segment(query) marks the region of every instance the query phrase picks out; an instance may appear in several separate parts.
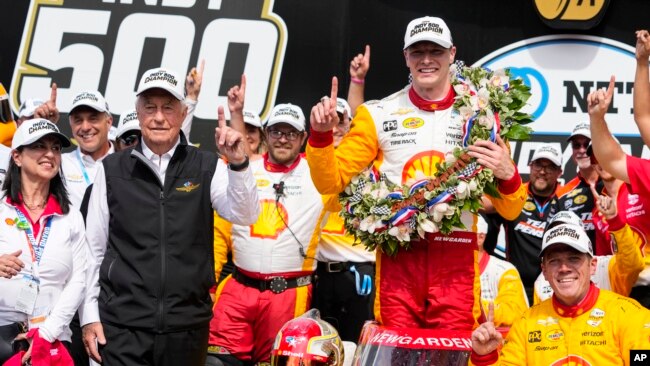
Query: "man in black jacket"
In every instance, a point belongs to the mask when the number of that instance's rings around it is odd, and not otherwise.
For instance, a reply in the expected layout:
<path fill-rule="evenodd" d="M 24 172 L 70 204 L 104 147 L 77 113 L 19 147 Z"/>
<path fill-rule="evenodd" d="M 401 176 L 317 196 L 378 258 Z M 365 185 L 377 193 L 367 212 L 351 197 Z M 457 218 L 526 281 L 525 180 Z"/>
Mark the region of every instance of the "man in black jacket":
<path fill-rule="evenodd" d="M 86 232 L 90 255 L 86 298 L 80 309 L 84 343 L 91 358 L 106 365 L 204 365 L 209 321 L 212 315 L 209 288 L 215 283 L 213 252 L 213 208 L 225 219 L 241 225 L 249 225 L 256 221 L 259 210 L 255 182 L 249 168 L 242 135 L 226 126 L 223 109 L 219 107 L 219 124 L 215 136 L 217 148 L 227 157 L 228 167 L 213 153 L 201 151 L 189 145 L 180 129 L 187 112 L 184 103 L 183 80 L 171 71 L 161 68 L 146 71 L 138 85 L 136 107 L 142 133 L 142 140 L 135 149 L 128 149 L 107 157 L 98 170 L 89 202 Z"/>

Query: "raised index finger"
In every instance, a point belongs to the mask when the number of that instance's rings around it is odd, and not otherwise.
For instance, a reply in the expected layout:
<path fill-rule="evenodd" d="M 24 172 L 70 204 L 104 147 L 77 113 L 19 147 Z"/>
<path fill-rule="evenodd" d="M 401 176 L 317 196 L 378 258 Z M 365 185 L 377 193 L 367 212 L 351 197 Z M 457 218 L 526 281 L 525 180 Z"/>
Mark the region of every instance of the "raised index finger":
<path fill-rule="evenodd" d="M 338 89 L 338 80 L 336 76 L 332 77 L 331 92 L 330 98 L 333 103 L 336 104 Z"/>
<path fill-rule="evenodd" d="M 241 78 L 240 89 L 241 93 L 244 94 L 245 94 L 246 86 L 246 78 L 245 74 L 242 74 Z"/>
<path fill-rule="evenodd" d="M 365 46 L 365 51 L 363 57 L 365 62 L 368 63 L 369 63 L 370 57 L 370 46 L 368 45 Z"/>
<path fill-rule="evenodd" d="M 218 106 L 218 126 L 221 130 L 222 129 L 226 127 L 226 122 L 225 117 L 224 110 L 223 106 Z"/>
<path fill-rule="evenodd" d="M 198 72 L 201 76 L 203 74 L 205 63 L 205 59 L 202 59 L 199 65 Z"/>
<path fill-rule="evenodd" d="M 487 322 L 493 323 L 494 321 L 494 304 L 491 300 L 488 305 L 488 311 L 487 318 Z"/>
<path fill-rule="evenodd" d="M 615 76 L 613 75 L 611 75 L 610 80 L 607 91 L 606 92 L 606 97 L 609 99 L 611 99 L 613 95 L 614 91 L 615 81 Z"/>
<path fill-rule="evenodd" d="M 57 96 L 57 85 L 56 83 L 52 83 L 51 87 L 51 91 L 50 102 L 56 104 Z"/>

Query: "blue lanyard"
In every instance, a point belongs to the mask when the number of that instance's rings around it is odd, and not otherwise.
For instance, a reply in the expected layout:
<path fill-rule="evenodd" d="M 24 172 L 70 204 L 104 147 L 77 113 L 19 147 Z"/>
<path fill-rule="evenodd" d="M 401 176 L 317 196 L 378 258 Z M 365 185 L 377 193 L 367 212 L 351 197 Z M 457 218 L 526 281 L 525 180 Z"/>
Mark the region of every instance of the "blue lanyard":
<path fill-rule="evenodd" d="M 82 171 L 83 176 L 85 181 L 88 187 L 91 183 L 88 175 L 84 164 L 83 163 L 80 153 L 80 149 L 78 149 L 76 150 L 77 154 L 77 158 Z"/>
<path fill-rule="evenodd" d="M 540 217 L 543 217 L 544 216 L 544 212 L 546 208 L 552 200 L 552 197 L 549 197 L 549 198 L 544 204 L 540 206 L 540 205 L 535 197 L 532 197 L 534 203 L 540 215 Z"/>
<path fill-rule="evenodd" d="M 31 228 L 29 227 L 25 229 L 25 233 L 29 244 L 33 262 L 40 264 L 41 257 L 48 239 L 51 227 L 52 217 L 51 215 L 50 217 L 46 218 L 46 223 L 41 236 L 39 243 L 37 243 Z M 18 216 L 21 221 L 29 222 L 23 213 L 16 207 L 16 212 Z"/>

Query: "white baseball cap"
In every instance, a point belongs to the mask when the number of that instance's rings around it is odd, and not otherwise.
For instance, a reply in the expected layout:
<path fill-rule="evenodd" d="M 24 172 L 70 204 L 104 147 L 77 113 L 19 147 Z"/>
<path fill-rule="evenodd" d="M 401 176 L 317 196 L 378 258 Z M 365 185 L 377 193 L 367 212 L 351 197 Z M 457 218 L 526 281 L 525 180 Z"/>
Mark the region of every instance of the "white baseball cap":
<path fill-rule="evenodd" d="M 119 120 L 117 130 L 116 138 L 120 137 L 125 133 L 129 131 L 136 130 L 140 131 L 141 129 L 138 118 L 136 110 L 127 110 L 122 113 Z"/>
<path fill-rule="evenodd" d="M 248 110 L 243 110 L 243 116 L 244 122 L 255 127 L 260 128 L 262 127 L 261 121 L 259 115 Z"/>
<path fill-rule="evenodd" d="M 337 113 L 345 114 L 343 113 L 347 111 L 348 118 L 352 118 L 352 115 L 351 108 L 346 100 L 342 98 L 337 98 L 337 105 L 336 109 Z"/>
<path fill-rule="evenodd" d="M 45 102 L 41 99 L 29 98 L 23 101 L 20 106 L 18 113 L 18 117 L 23 118 L 29 117 L 33 116 L 37 108 Z"/>
<path fill-rule="evenodd" d="M 535 151 L 531 160 L 533 162 L 539 159 L 547 159 L 560 168 L 562 165 L 562 155 L 555 145 L 551 144 L 541 144 Z"/>
<path fill-rule="evenodd" d="M 578 135 L 586 137 L 590 139 L 591 139 L 590 126 L 590 124 L 585 122 L 581 122 L 576 125 L 573 130 L 567 141 L 570 141 L 574 136 L 578 136 Z"/>
<path fill-rule="evenodd" d="M 476 223 L 477 229 L 477 233 L 482 233 L 487 234 L 488 232 L 488 224 L 482 215 L 478 214 L 480 215 L 477 215 L 477 225 Z"/>
<path fill-rule="evenodd" d="M 561 211 L 557 213 L 552 217 L 547 226 L 547 230 L 555 226 L 562 224 L 567 224 L 582 227 L 583 223 L 581 219 L 572 211 Z"/>
<path fill-rule="evenodd" d="M 113 126 L 111 126 L 108 133 L 108 140 L 113 141 L 115 141 L 117 137 L 117 127 Z"/>
<path fill-rule="evenodd" d="M 48 135 L 54 135 L 60 139 L 63 147 L 69 147 L 71 143 L 69 139 L 63 134 L 59 130 L 56 125 L 48 120 L 39 118 L 24 121 L 17 129 L 12 140 L 12 150 L 15 150 L 20 147 L 29 145 Z"/>
<path fill-rule="evenodd" d="M 545 232 L 540 253 L 540 257 L 542 257 L 545 250 L 553 245 L 562 244 L 569 246 L 582 253 L 589 254 L 592 258 L 593 256 L 592 244 L 588 236 L 582 227 L 570 224 L 561 224 L 550 229 Z"/>
<path fill-rule="evenodd" d="M 184 84 L 183 79 L 179 77 L 177 73 L 164 68 L 157 68 L 148 70 L 144 73 L 140 80 L 136 94 L 139 95 L 145 91 L 150 89 L 157 88 L 163 89 L 171 94 L 180 101 L 183 101 L 185 97 Z"/>
<path fill-rule="evenodd" d="M 69 113 L 73 113 L 74 109 L 81 106 L 86 106 L 91 108 L 99 112 L 109 112 L 109 107 L 103 96 L 100 92 L 96 91 L 83 91 L 75 96 L 73 99 L 71 108 Z"/>
<path fill-rule="evenodd" d="M 288 104 L 279 104 L 275 106 L 272 110 L 269 118 L 266 124 L 267 128 L 273 125 L 280 123 L 286 123 L 290 125 L 299 131 L 305 131 L 305 118 L 301 108 L 295 105 L 287 103 Z"/>
<path fill-rule="evenodd" d="M 418 18 L 413 20 L 408 24 L 404 39 L 404 45 L 403 49 L 405 49 L 417 42 L 426 41 L 435 43 L 445 48 L 450 48 L 453 44 L 451 33 L 445 22 L 441 18 L 428 16 L 426 17 Z"/>

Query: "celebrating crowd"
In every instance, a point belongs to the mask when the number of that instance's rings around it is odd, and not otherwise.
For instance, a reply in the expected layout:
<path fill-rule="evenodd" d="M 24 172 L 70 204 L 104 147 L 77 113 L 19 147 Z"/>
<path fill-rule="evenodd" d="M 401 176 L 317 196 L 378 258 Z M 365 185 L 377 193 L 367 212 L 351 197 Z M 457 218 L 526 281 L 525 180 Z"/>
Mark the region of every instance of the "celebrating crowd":
<path fill-rule="evenodd" d="M 48 101 L 27 98 L 20 107 L 10 148 L 0 145 L 0 211 L 3 221 L 0 233 L 0 364 L 88 365 L 91 361 L 107 365 L 341 365 L 353 355 L 343 353 L 344 344 L 358 341 L 365 322 L 371 319 L 388 328 L 423 328 L 472 334 L 471 364 L 630 364 L 630 350 L 650 350 L 650 246 L 646 244 L 650 223 L 649 160 L 626 155 L 607 127 L 606 113 L 612 100 L 614 77 L 608 88 L 588 95 L 589 123 L 578 123 L 568 140 L 579 173 L 564 186 L 557 183 L 563 168 L 562 153 L 555 144 L 539 144 L 530 161 L 530 180 L 524 184 L 511 157 L 509 146 L 498 134 L 491 140 L 479 139 L 468 146 L 468 157 L 494 176 L 496 191 L 484 194 L 480 211 L 459 206 L 460 221 L 448 235 L 430 230 L 397 254 L 365 249 L 345 227 L 338 195 L 370 165 L 397 186 L 435 174 L 434 157 L 444 157 L 463 143 L 463 123 L 453 105 L 458 96 L 449 79 L 456 52 L 449 28 L 441 18 L 422 17 L 408 23 L 402 52 L 412 81 L 406 87 L 381 100 L 364 102 L 365 79 L 370 67 L 370 46 L 350 61 L 348 99 L 338 98 L 338 78 L 332 78 L 330 91 L 306 113 L 291 102 L 275 105 L 266 121 L 245 108 L 246 78 L 227 92 L 229 122 L 222 106 L 218 109 L 214 148 L 197 149 L 190 141 L 193 114 L 203 82 L 204 63 L 190 70 L 184 81 L 174 69 L 158 68 L 144 72 L 138 85 L 133 110 L 123 111 L 112 138 L 113 114 L 100 91 L 81 91 L 73 98 L 69 115 L 71 139 L 58 131 L 57 85 L 53 83 Z M 650 143 L 650 34 L 637 31 L 634 117 L 645 143 Z M 497 258 L 488 237 L 502 225 L 506 239 L 506 260 Z M 402 120 L 422 121 L 407 143 L 395 144 L 392 137 L 407 130 Z M 445 360 L 467 364 L 470 354 L 463 353 Z M 394 356 L 381 364 L 399 364 Z"/>

